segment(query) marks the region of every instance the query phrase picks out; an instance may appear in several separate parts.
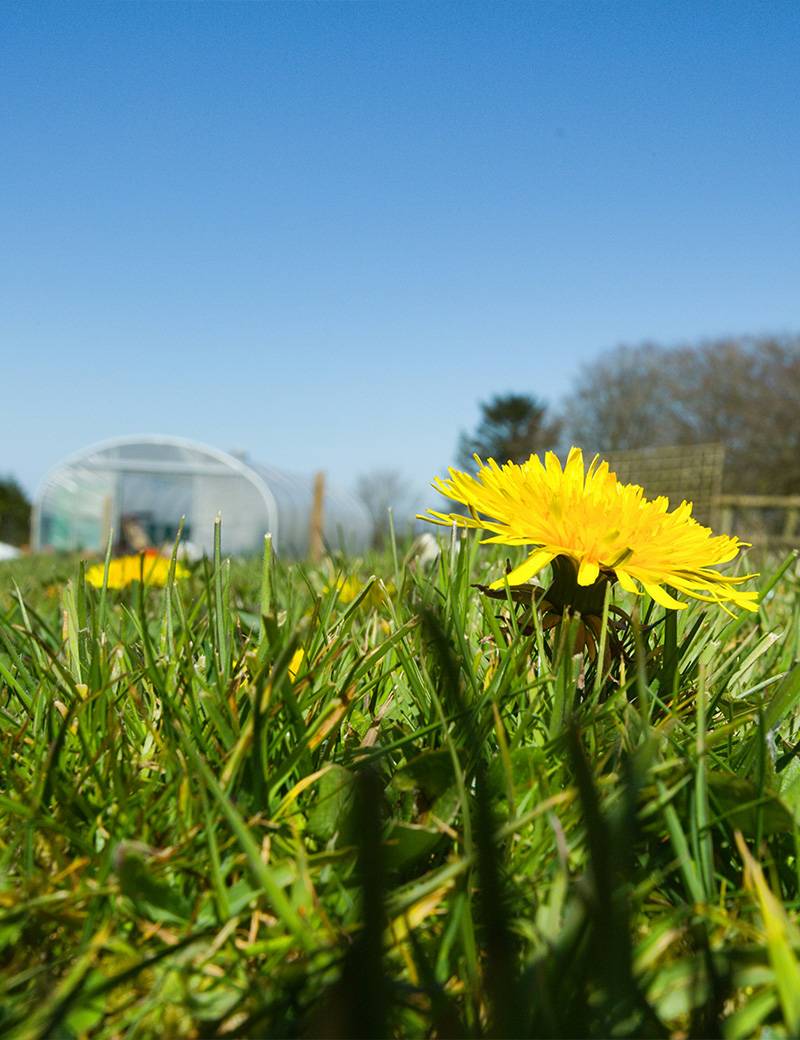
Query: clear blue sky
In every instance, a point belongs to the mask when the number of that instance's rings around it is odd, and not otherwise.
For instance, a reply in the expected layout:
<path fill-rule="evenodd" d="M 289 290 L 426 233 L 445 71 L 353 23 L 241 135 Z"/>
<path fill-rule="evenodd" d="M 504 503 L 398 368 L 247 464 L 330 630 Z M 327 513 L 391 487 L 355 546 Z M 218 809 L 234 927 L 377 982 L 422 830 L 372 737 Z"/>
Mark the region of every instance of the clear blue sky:
<path fill-rule="evenodd" d="M 452 463 L 459 430 L 475 428 L 480 401 L 508 391 L 534 394 L 557 407 L 585 363 L 621 342 L 688 342 L 727 334 L 800 331 L 800 3 L 502 2 L 20 3 L 0 3 L 0 336 L 4 382 L 0 473 L 14 475 L 31 495 L 51 465 L 97 440 L 160 431 L 226 448 L 245 447 L 258 461 L 300 472 L 326 471 L 330 480 L 351 488 L 357 476 L 380 467 L 400 470 L 427 503 L 426 483 Z"/>

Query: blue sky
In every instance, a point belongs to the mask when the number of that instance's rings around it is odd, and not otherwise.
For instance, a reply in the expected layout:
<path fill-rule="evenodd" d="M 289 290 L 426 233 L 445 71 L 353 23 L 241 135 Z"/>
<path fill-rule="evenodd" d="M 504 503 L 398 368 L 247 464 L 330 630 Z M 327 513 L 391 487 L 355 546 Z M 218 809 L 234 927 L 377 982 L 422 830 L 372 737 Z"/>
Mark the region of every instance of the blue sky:
<path fill-rule="evenodd" d="M 14 475 L 31 495 L 49 468 L 72 452 L 109 437 L 160 432 L 193 438 L 223 449 L 245 447 L 258 461 L 353 486 L 358 475 L 380 468 L 397 469 L 427 504 L 427 482 L 452 464 L 459 432 L 475 428 L 481 401 L 504 392 L 531 393 L 557 407 L 585 364 L 621 342 L 689 342 L 729 334 L 800 332 L 800 8 L 796 2 L 383 3 L 12 3 L 0 4 L 0 227 L 0 323 L 5 389 L 0 422 L 0 474 Z"/>

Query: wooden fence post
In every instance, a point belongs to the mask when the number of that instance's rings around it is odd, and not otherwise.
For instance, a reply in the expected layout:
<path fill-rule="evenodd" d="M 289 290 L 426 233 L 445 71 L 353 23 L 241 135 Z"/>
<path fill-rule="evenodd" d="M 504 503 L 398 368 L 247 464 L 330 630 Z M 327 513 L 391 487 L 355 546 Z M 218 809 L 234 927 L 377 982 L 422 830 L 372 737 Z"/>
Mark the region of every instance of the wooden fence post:
<path fill-rule="evenodd" d="M 321 560 L 324 552 L 323 531 L 324 496 L 324 475 L 321 471 L 315 475 L 313 502 L 310 525 L 310 531 L 309 552 L 312 562 L 317 563 Z"/>
<path fill-rule="evenodd" d="M 800 534 L 797 529 L 800 512 L 800 495 L 740 495 L 726 494 L 717 496 L 716 503 L 723 516 L 722 531 L 730 535 L 735 527 L 739 536 L 750 542 L 777 547 L 790 547 L 797 548 L 800 543 Z M 784 519 L 782 531 L 778 533 L 776 524 L 770 532 L 763 521 L 758 527 L 753 523 L 752 516 L 761 513 L 765 515 L 770 512 L 783 511 Z"/>

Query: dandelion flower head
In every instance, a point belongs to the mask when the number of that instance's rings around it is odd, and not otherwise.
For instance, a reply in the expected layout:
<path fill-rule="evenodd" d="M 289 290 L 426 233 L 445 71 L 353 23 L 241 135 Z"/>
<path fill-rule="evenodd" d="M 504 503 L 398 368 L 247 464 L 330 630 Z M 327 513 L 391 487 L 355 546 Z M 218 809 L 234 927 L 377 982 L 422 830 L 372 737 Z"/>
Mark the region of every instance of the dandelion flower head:
<path fill-rule="evenodd" d="M 436 479 L 432 486 L 449 498 L 467 506 L 470 516 L 432 511 L 422 518 L 441 525 L 456 525 L 494 532 L 487 542 L 534 547 L 525 561 L 491 587 L 524 584 L 559 556 L 572 560 L 580 587 L 615 578 L 626 591 L 639 595 L 644 590 L 658 603 L 669 608 L 685 608 L 664 586 L 696 599 L 755 611 L 758 593 L 737 587 L 753 575 L 727 576 L 713 568 L 734 559 L 743 543 L 728 535 L 715 536 L 691 516 L 692 504 L 684 502 L 670 512 L 667 498 L 646 499 L 640 486 L 620 483 L 605 462 L 595 459 L 586 471 L 581 449 L 573 447 L 563 468 L 554 453 L 547 453 L 544 463 L 534 454 L 522 465 L 510 463 L 501 466 L 491 459 L 485 464 L 476 456 L 479 467 L 476 476 L 450 469 L 450 480 Z"/>

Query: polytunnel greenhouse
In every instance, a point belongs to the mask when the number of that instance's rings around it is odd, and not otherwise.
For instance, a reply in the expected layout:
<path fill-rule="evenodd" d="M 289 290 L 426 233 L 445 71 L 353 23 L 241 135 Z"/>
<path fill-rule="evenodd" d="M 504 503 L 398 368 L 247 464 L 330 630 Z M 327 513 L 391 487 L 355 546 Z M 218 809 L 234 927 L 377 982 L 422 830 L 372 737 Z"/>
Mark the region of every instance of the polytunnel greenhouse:
<path fill-rule="evenodd" d="M 302 557 L 309 554 L 316 478 L 295 476 L 189 440 L 159 436 L 117 439 L 90 447 L 60 462 L 45 478 L 34 502 L 32 541 L 34 550 L 105 552 L 111 533 L 115 550 L 121 552 L 173 544 L 183 517 L 182 543 L 199 555 L 212 553 L 216 516 L 221 515 L 222 549 L 227 554 L 248 554 L 262 552 L 265 532 L 271 533 L 274 550 L 285 556 Z M 369 516 L 359 501 L 348 493 L 325 484 L 317 519 L 325 550 L 358 553 L 368 545 L 371 531 Z"/>

